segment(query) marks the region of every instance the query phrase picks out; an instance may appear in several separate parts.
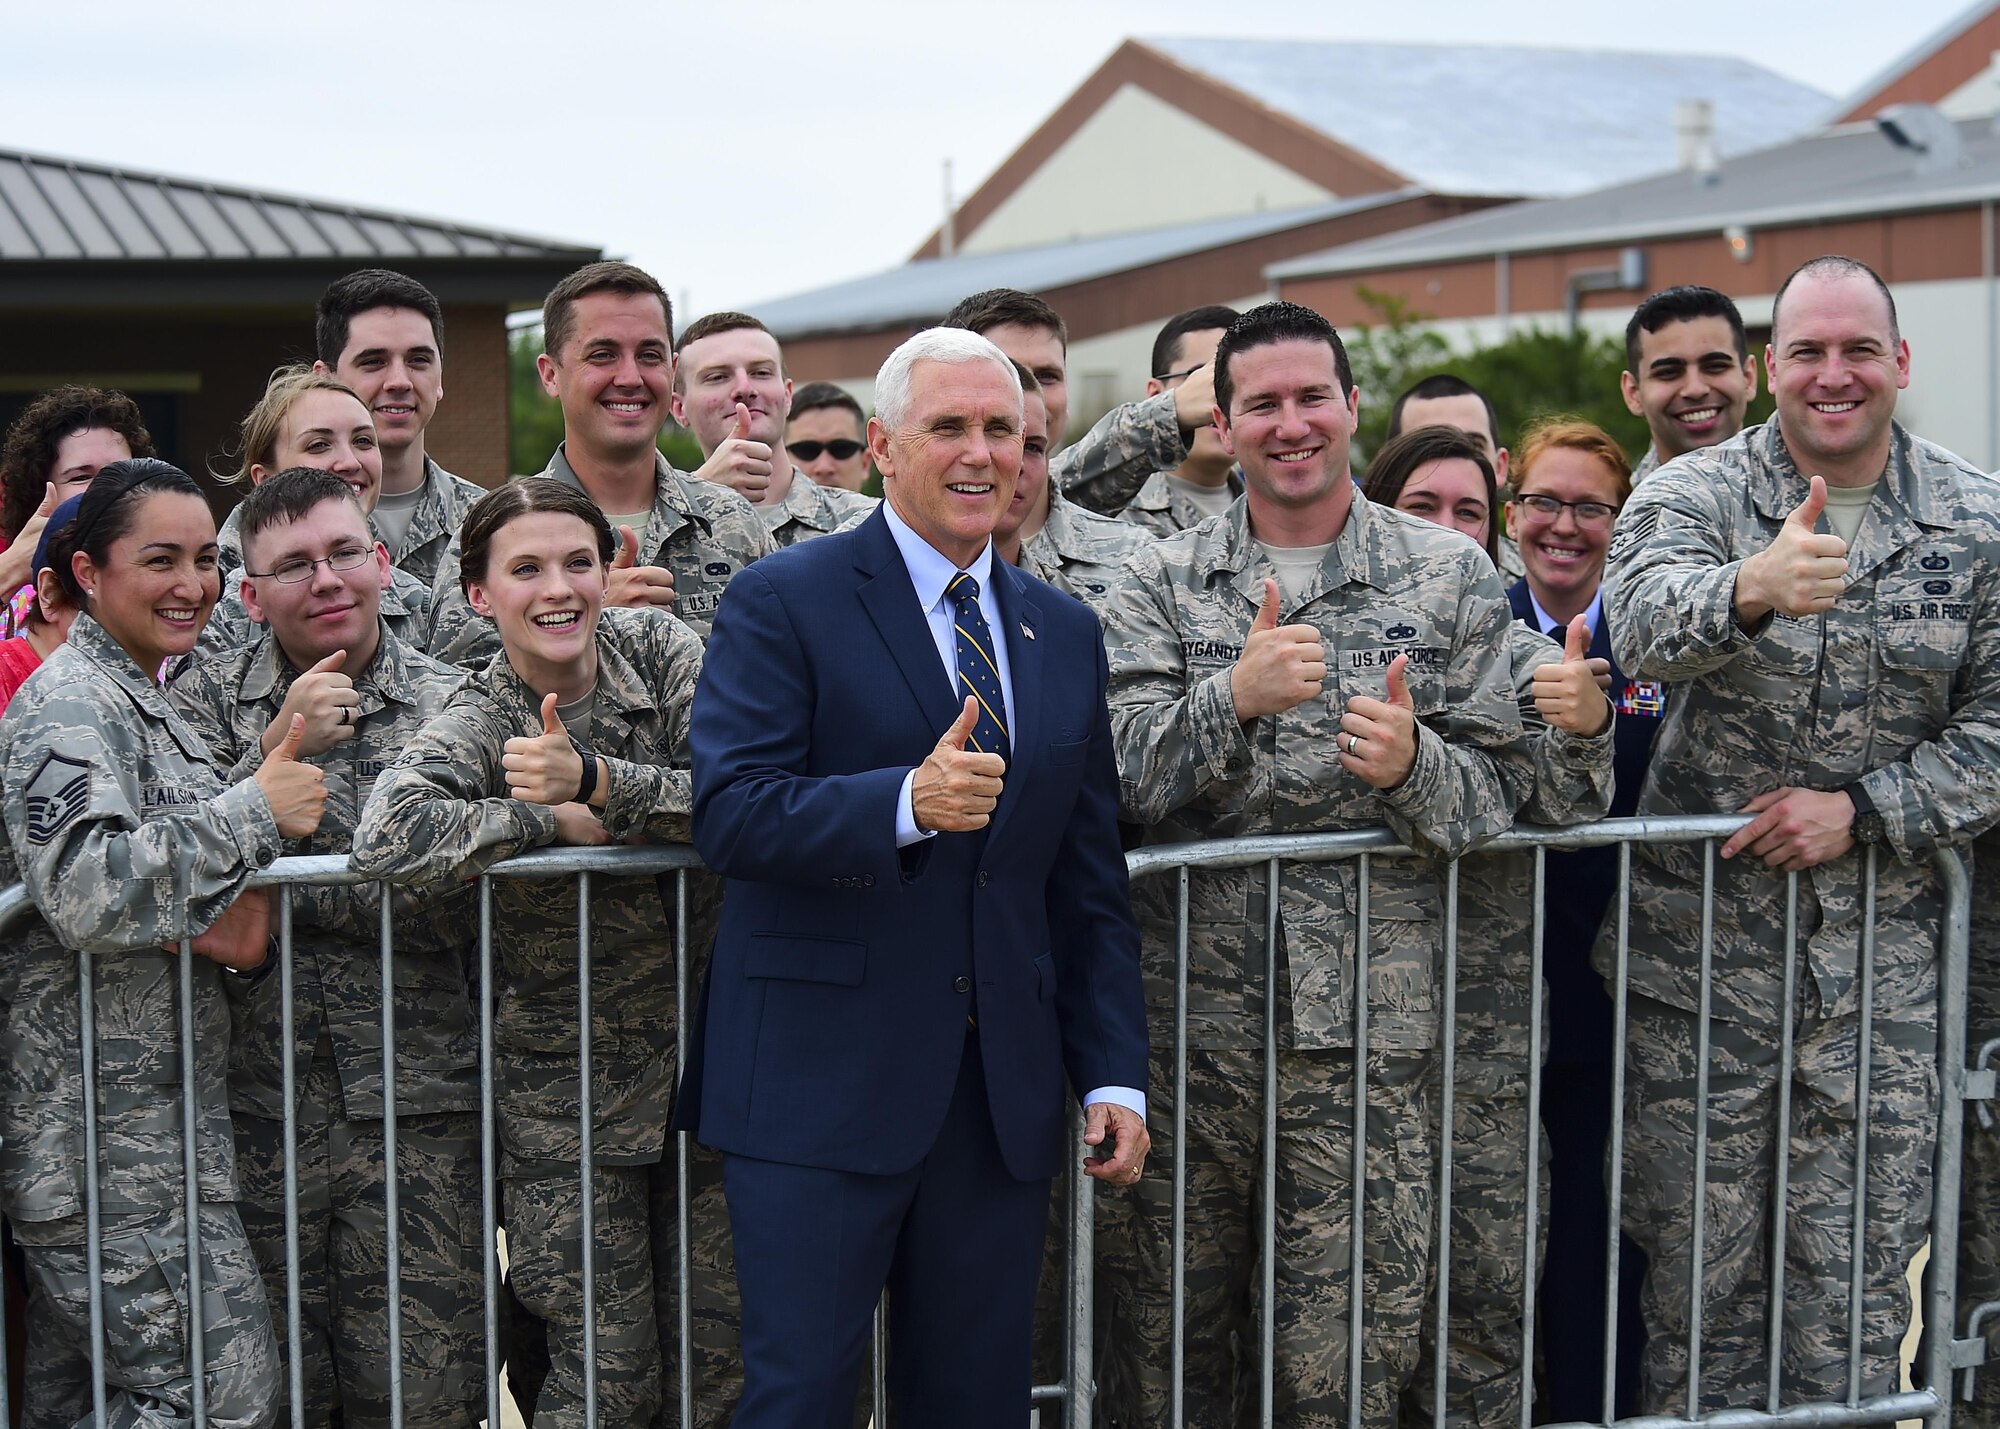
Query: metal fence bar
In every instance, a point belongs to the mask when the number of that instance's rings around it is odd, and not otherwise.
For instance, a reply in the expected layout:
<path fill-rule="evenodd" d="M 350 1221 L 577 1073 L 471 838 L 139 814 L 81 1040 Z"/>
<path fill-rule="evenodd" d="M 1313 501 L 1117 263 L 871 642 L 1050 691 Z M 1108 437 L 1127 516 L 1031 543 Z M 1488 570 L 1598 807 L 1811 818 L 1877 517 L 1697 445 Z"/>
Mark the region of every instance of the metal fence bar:
<path fill-rule="evenodd" d="M 1541 1139 L 1540 1111 L 1542 1092 L 1544 1018 L 1542 989 L 1544 984 L 1545 936 L 1546 847 L 1534 849 L 1534 862 L 1531 946 L 1528 1078 L 1527 1159 L 1524 1193 L 1523 1251 L 1522 1350 L 1520 1365 L 1520 1429 L 1528 1429 L 1532 1422 L 1533 1376 L 1539 1253 L 1538 1218 L 1540 1209 L 1539 1158 Z"/>
<path fill-rule="evenodd" d="M 1615 1421 L 1617 1385 L 1620 1275 L 1622 1267 L 1622 1196 L 1624 1172 L 1625 1053 L 1627 1032 L 1631 873 L 1631 845 L 1621 845 L 1617 852 L 1616 933 L 1612 992 L 1614 1007 L 1612 1071 L 1613 1080 L 1608 1139 L 1607 1189 L 1608 1193 L 1601 1417 L 1606 1426 Z"/>
<path fill-rule="evenodd" d="M 1185 1415 L 1185 1294 L 1187 1154 L 1188 1028 L 1190 909 L 1190 874 L 1184 865 L 1178 872 L 1176 979 L 1174 1017 L 1173 1167 L 1171 1220 L 1170 1293 L 1170 1389 L 1169 1422 L 1171 1429 L 1182 1429 Z"/>
<path fill-rule="evenodd" d="M 279 888 L 279 967 L 280 989 L 283 1180 L 286 1260 L 286 1329 L 288 1353 L 287 1374 L 292 1429 L 304 1429 L 303 1346 L 297 1107 L 296 1027 L 292 889 L 288 886 Z"/>
<path fill-rule="evenodd" d="M 1691 1254 L 1687 1378 L 1687 1419 L 1699 1419 L 1707 1167 L 1709 1075 L 1714 946 L 1715 840 L 1703 840 L 1703 874 L 1701 912 L 1700 962 L 1696 1042 L 1696 1087 L 1693 1101 L 1694 1131 L 1694 1178 L 1691 1220 Z"/>
<path fill-rule="evenodd" d="M 1094 1193 L 1091 1180 L 1081 1167 L 1089 1149 L 1082 1139 L 1087 1125 L 1081 1108 L 1072 1108 L 1068 1182 L 1070 1191 L 1067 1221 L 1066 1263 L 1070 1312 L 1065 1357 L 1065 1429 L 1090 1429 L 1096 1387 L 1091 1369 L 1094 1362 Z M 887 1406 L 878 1400 L 877 1415 L 881 1415 Z"/>
<path fill-rule="evenodd" d="M 674 1135 L 676 1198 L 677 1249 L 675 1263 L 679 1306 L 678 1343 L 680 1358 L 679 1395 L 682 1426 L 695 1424 L 692 1339 L 692 1137 L 683 1130 Z M 688 944 L 688 872 L 684 867 L 675 874 L 675 1039 L 677 1071 L 686 1067 L 689 1047 L 691 956 Z M 882 1414 L 883 1401 L 876 1400 L 876 1415 Z"/>
<path fill-rule="evenodd" d="M 879 1298 L 875 1309 L 870 1357 L 871 1402 L 873 1407 L 872 1429 L 884 1429 L 887 1424 L 887 1365 L 888 1305 L 886 1293 Z"/>
<path fill-rule="evenodd" d="M 1281 861 L 1275 856 L 1268 861 L 1266 871 L 1265 1014 L 1264 1018 L 1263 1141 L 1260 1230 L 1261 1246 L 1259 1289 L 1259 1389 L 1262 1423 L 1271 1424 L 1274 1410 L 1276 1329 L 1275 1324 L 1276 1197 L 1275 1192 L 1278 1132 L 1277 1019 L 1278 989 L 1277 960 Z"/>
<path fill-rule="evenodd" d="M 1365 1253 L 1364 1249 L 1367 1123 L 1368 1002 L 1370 979 L 1371 856 L 1364 852 L 1357 860 L 1357 920 L 1354 1045 L 1354 1103 L 1351 1157 L 1351 1226 L 1348 1342 L 1348 1429 L 1361 1429 Z M 1267 1399 L 1265 1423 L 1271 1423 Z M 1274 880 L 1278 857 L 1273 857 Z"/>
<path fill-rule="evenodd" d="M 1433 1426 L 1440 1429 L 1446 1424 L 1450 1338 L 1451 1207 L 1456 1077 L 1456 1015 L 1458 980 L 1458 918 L 1461 863 L 1455 858 L 1447 864 L 1445 890 L 1443 1005 L 1440 1015 L 1442 1056 L 1439 1119 L 1441 1133 L 1438 1160 L 1437 1252 L 1434 1272 L 1438 1289 L 1434 1315 Z"/>
<path fill-rule="evenodd" d="M 478 882 L 478 1000 L 482 1234 L 484 1335 L 486 1363 L 487 1426 L 491 1429 L 502 1424 L 498 1241 L 498 1150 L 496 1103 L 492 881 L 483 875 Z"/>
<path fill-rule="evenodd" d="M 207 1418 L 204 1278 L 201 1273 L 200 1183 L 198 1150 L 199 1096 L 196 1075 L 193 948 L 191 936 L 180 939 L 178 964 L 184 1196 L 187 1244 L 188 1321 L 192 1419 L 196 1429 L 205 1429 Z M 178 908 L 188 908 L 192 854 L 186 852 L 177 861 L 175 886 Z"/>
<path fill-rule="evenodd" d="M 401 1252 L 396 1103 L 394 941 L 391 885 L 378 884 L 380 896 L 380 955 L 383 1104 L 383 1149 L 385 1182 L 387 1338 L 391 1429 L 402 1429 L 404 1396 L 401 1321 Z"/>
<path fill-rule="evenodd" d="M 1768 1339 L 1768 1410 L 1775 1412 L 1781 1402 L 1788 1224 L 1789 1154 L 1797 966 L 1797 912 L 1799 876 L 1795 870 L 1787 878 L 1784 969 L 1780 1009 L 1780 1052 L 1777 1094 L 1777 1126 L 1774 1141 L 1773 1208 Z"/>
<path fill-rule="evenodd" d="M 1855 1169 L 1850 1247 L 1848 1400 L 1851 1405 L 1860 1401 L 1862 1343 L 1866 1285 L 1864 1247 L 1868 1174 L 1870 1074 L 1872 1056 L 1877 850 L 1872 844 L 1863 848 L 1864 875 L 1859 977 L 1860 1017 L 1857 1032 Z"/>
<path fill-rule="evenodd" d="M 1927 1339 L 1925 1385 L 1943 1401 L 1932 1421 L 1934 1429 L 1950 1429 L 1952 1410 L 1951 1384 L 1959 1246 L 1960 1178 L 1967 1085 L 1967 1032 L 1970 924 L 1969 869 L 1964 857 L 1947 849 L 1938 859 L 1944 885 L 1944 917 L 1939 969 L 1939 1080 L 1941 1111 L 1934 1161 L 1931 1254 L 1924 1295 L 1924 1321 L 1933 1330 Z"/>
<path fill-rule="evenodd" d="M 597 1429 L 598 1397 L 595 1261 L 595 1231 L 592 1080 L 594 1027 L 591 992 L 590 871 L 580 870 L 576 873 L 578 912 L 579 1105 L 579 1170 L 581 1190 L 580 1238 L 581 1242 L 582 1334 L 585 1398 L 584 1429 Z M 684 1322 L 689 1310 L 684 1301 L 680 1309 Z M 686 1383 L 688 1367 L 684 1361 L 682 1379 Z"/>
<path fill-rule="evenodd" d="M 106 1360 L 106 1337 L 102 1251 L 100 1167 L 97 1098 L 97 1050 L 93 963 L 89 954 L 79 952 L 77 958 L 80 998 L 80 1027 L 85 1167 L 86 1260 L 91 1388 L 95 1425 L 107 1424 L 107 1390 L 103 1370 Z"/>

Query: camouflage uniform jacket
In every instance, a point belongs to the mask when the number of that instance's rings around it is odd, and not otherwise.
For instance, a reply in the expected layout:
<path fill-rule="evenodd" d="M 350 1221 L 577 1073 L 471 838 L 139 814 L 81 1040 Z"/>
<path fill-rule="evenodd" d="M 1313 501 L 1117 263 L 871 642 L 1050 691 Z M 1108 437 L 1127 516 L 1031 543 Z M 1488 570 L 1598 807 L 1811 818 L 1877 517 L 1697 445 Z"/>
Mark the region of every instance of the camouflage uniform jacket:
<path fill-rule="evenodd" d="M 676 598 L 672 611 L 704 641 L 725 584 L 736 572 L 777 547 L 757 509 L 728 487 L 679 472 L 656 453 L 656 495 L 638 553 L 638 564 L 660 566 L 674 574 Z M 473 611 L 460 588 L 459 545 L 455 540 L 441 563 L 432 589 L 433 613 L 427 652 L 448 663 L 477 669 L 500 652 L 500 640 L 490 621 Z M 583 489 L 560 444 L 541 475 Z"/>
<path fill-rule="evenodd" d="M 302 1070 L 322 1032 L 331 1040 L 346 1118 L 378 1118 L 383 1114 L 379 885 L 299 887 L 292 892 L 294 1044 Z M 400 1116 L 477 1109 L 477 1043 L 465 970 L 477 909 L 470 895 L 448 890 L 395 899 L 394 940 L 397 1110 Z M 378 776 L 445 704 L 464 676 L 398 641 L 384 625 L 376 658 L 354 680 L 360 703 L 354 736 L 307 760 L 324 773 L 327 801 L 318 831 L 284 846 L 287 855 L 346 855 L 363 805 Z M 169 682 L 168 699 L 203 740 L 228 779 L 249 778 L 263 762 L 262 735 L 274 723 L 299 673 L 267 629 L 252 644 L 223 655 L 198 655 Z M 281 979 L 274 972 L 264 979 L 229 979 L 234 1027 L 230 1058 L 231 1107 L 273 1121 L 283 1116 Z"/>
<path fill-rule="evenodd" d="M 200 739 L 172 709 L 162 691 L 89 616 L 78 616 L 69 640 L 23 685 L 0 722 L 7 841 L 0 883 L 23 882 L 36 909 L 14 925 L 0 986 L 5 1015 L 0 1114 L 0 1201 L 15 1221 L 50 1221 L 83 1214 L 85 1167 L 78 952 L 92 954 L 100 1189 L 105 1212 L 180 1210 L 183 1200 L 180 1004 L 181 959 L 161 947 L 207 929 L 236 897 L 248 876 L 277 858 L 281 842 L 269 804 L 253 781 L 226 787 Z M 233 1138 L 225 1090 L 229 1021 L 220 966 L 196 954 L 191 961 L 198 1124 L 194 1128 L 200 1196 L 210 1203 L 236 1199 Z"/>
<path fill-rule="evenodd" d="M 878 504 L 878 500 L 843 488 L 822 486 L 794 467 L 790 484 L 782 504 L 784 514 L 769 531 L 780 549 L 817 536 L 833 533 L 851 521 L 866 518 Z M 767 514 L 760 507 L 759 515 Z"/>
<path fill-rule="evenodd" d="M 1177 468 L 1187 457 L 1187 443 L 1181 429 L 1172 392 L 1163 392 L 1152 397 L 1113 408 L 1082 437 L 1050 458 L 1050 485 L 1081 507 L 1115 517 L 1127 506 L 1153 472 Z"/>
<path fill-rule="evenodd" d="M 353 865 L 364 874 L 427 887 L 473 877 L 495 862 L 555 841 L 553 810 L 509 797 L 501 759 L 506 739 L 540 733 L 539 701 L 502 654 L 464 685 L 377 781 L 354 840 Z M 500 1128 L 506 1149 L 523 1160 L 578 1160 L 577 890 L 572 878 L 498 880 L 493 886 Z M 656 1161 L 664 1143 L 674 1048 L 673 910 L 664 905 L 654 877 L 599 877 L 591 882 L 591 961 L 594 1148 L 606 1165 Z M 701 660 L 700 643 L 682 622 L 658 610 L 604 610 L 597 633 L 599 669 L 588 743 L 610 771 L 603 823 L 614 840 L 681 841 L 689 835 L 688 720 Z"/>
<path fill-rule="evenodd" d="M 2000 817 L 2000 485 L 1951 454 L 1894 426 L 1888 467 L 1849 550 L 1847 590 L 1830 613 L 1802 618 L 1770 616 L 1746 630 L 1732 605 L 1741 561 L 1766 549 L 1808 489 L 1774 421 L 1668 463 L 1636 490 L 1617 522 L 1608 556 L 1606 606 L 1616 657 L 1627 674 L 1673 684 L 1638 813 L 1728 813 L 1776 786 L 1837 790 L 1858 780 L 1885 821 L 1888 844 L 1878 854 L 1875 1006 L 1915 1012 L 1935 1001 L 1941 895 L 1930 855 L 1939 846 L 1980 834 Z M 1770 1025 L 1781 1006 L 1786 878 L 1749 855 L 1716 864 L 1714 1013 L 1726 1021 Z M 1692 844 L 1637 848 L 1633 862 L 1632 989 L 1679 1008 L 1697 1007 L 1702 849 Z M 1801 958 L 1828 1014 L 1857 1007 L 1862 855 L 1859 847 L 1800 876 Z"/>
<path fill-rule="evenodd" d="M 1656 471 L 1662 464 L 1656 448 L 1650 445 L 1633 471 L 1632 480 L 1635 486 Z"/>
<path fill-rule="evenodd" d="M 423 496 L 413 513 L 400 552 L 391 552 L 396 566 L 430 589 L 448 549 L 454 545 L 467 513 L 486 493 L 486 488 L 447 472 L 427 455 L 424 464 Z"/>
<path fill-rule="evenodd" d="M 1208 518 L 1185 494 L 1173 486 L 1170 471 L 1163 470 L 1152 474 L 1120 515 L 1120 519 L 1148 530 L 1158 537 L 1165 537 L 1198 524 Z M 1240 468 L 1232 468 L 1225 483 L 1232 498 L 1241 497 L 1244 489 Z"/>
<path fill-rule="evenodd" d="M 1086 603 L 1103 619 L 1110 592 L 1132 551 L 1152 543 L 1153 537 L 1141 528 L 1086 510 L 1069 501 L 1052 487 L 1048 512 L 1042 527 L 1021 545 L 1017 567 Z"/>
<path fill-rule="evenodd" d="M 1515 700 L 1507 602 L 1489 561 L 1464 537 L 1367 501 L 1356 492 L 1350 516 L 1313 585 L 1283 610 L 1280 622 L 1315 625 L 1326 644 L 1329 672 L 1324 694 L 1278 716 L 1238 722 L 1230 679 L 1273 571 L 1250 535 L 1246 500 L 1224 515 L 1134 553 L 1113 596 L 1107 639 L 1111 710 L 1125 818 L 1148 826 L 1148 843 L 1388 827 L 1422 854 L 1447 857 L 1506 829 L 1531 776 L 1530 757 Z M 1345 861 L 1288 866 L 1280 882 L 1282 1034 L 1299 1048 L 1352 1046 L 1358 865 Z M 1244 1048 L 1262 1046 L 1265 878 L 1261 869 L 1196 871 L 1190 880 L 1190 1045 Z M 1423 1049 L 1437 1038 L 1441 908 L 1437 864 L 1420 860 L 1373 860 L 1369 930 L 1370 1047 Z M 1335 738 L 1348 698 L 1384 695 L 1386 666 L 1402 652 L 1419 725 L 1416 763 L 1401 787 L 1381 793 L 1345 771 L 1335 758 Z M 1146 934 L 1148 998 L 1156 1015 L 1171 1013 L 1176 879 L 1156 877 L 1135 882 L 1134 901 Z"/>

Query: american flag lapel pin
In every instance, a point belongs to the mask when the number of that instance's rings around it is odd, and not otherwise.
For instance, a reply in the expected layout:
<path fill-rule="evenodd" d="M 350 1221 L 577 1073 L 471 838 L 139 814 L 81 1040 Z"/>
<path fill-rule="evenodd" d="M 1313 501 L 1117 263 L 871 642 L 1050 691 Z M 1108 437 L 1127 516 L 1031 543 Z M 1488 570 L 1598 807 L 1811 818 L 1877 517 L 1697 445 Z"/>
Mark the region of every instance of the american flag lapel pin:
<path fill-rule="evenodd" d="M 1027 639 L 1033 641 L 1036 637 L 1034 632 L 1027 622 L 1023 621 L 1020 624 L 1020 629 L 1023 636 Z"/>

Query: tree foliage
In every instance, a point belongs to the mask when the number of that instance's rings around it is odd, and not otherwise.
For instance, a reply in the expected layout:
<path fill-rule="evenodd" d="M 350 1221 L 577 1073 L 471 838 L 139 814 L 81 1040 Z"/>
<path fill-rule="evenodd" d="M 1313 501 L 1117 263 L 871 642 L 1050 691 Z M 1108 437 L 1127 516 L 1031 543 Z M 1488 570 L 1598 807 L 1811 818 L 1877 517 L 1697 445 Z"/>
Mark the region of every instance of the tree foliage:
<path fill-rule="evenodd" d="M 542 350 L 542 330 L 537 323 L 514 329 L 509 335 L 509 457 L 511 470 L 517 473 L 541 472 L 564 437 L 564 422 L 558 401 L 543 390 L 535 360 Z M 670 421 L 659 437 L 658 446 L 676 468 L 690 472 L 701 466 L 702 456 L 693 435 Z"/>

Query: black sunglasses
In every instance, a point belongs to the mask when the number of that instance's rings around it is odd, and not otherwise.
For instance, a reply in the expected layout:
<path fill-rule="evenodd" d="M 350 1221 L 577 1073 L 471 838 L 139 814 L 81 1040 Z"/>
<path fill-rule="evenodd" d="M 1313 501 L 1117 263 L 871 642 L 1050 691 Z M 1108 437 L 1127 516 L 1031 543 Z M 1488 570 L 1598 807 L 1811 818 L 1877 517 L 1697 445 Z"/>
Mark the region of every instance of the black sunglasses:
<path fill-rule="evenodd" d="M 843 461 L 849 460 L 866 449 L 864 443 L 849 439 L 838 439 L 830 441 L 804 440 L 786 444 L 786 451 L 802 463 L 816 460 L 824 450 L 836 460 Z"/>

